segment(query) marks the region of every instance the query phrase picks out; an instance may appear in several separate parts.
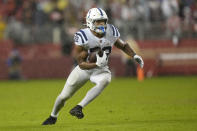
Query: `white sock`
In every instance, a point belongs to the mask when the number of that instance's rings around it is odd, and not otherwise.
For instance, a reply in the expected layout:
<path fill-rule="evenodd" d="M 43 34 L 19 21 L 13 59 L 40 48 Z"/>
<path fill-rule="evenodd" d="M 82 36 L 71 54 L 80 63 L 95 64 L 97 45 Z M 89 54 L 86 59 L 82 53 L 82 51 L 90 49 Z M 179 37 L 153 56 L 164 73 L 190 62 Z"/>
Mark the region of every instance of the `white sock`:
<path fill-rule="evenodd" d="M 99 84 L 93 87 L 93 88 L 89 90 L 84 98 L 78 105 L 80 105 L 80 106 L 84 107 L 97 97 L 102 91 L 105 87 L 105 86 Z"/>
<path fill-rule="evenodd" d="M 57 119 L 58 115 L 58 114 L 60 110 L 64 105 L 65 104 L 65 100 L 64 100 L 59 96 L 61 95 L 59 95 L 56 100 L 52 111 L 51 114 L 52 117 L 56 117 Z"/>

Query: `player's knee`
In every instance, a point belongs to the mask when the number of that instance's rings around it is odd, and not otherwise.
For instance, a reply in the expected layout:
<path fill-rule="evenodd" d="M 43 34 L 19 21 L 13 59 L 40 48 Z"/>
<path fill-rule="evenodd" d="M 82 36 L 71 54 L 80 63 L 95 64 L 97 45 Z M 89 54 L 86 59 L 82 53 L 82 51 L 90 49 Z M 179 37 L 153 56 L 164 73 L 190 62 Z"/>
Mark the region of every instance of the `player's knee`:
<path fill-rule="evenodd" d="M 111 82 L 111 79 L 107 78 L 105 78 L 103 79 L 98 83 L 102 86 L 105 87 Z"/>

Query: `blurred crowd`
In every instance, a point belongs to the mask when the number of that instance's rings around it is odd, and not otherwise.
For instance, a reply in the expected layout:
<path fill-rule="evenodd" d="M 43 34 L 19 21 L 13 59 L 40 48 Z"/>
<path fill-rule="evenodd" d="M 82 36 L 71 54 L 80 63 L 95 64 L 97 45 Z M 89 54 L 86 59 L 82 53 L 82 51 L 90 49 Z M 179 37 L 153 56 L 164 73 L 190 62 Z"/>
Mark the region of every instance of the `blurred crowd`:
<path fill-rule="evenodd" d="M 72 42 L 73 33 L 75 33 L 78 28 L 83 28 L 85 23 L 85 16 L 88 10 L 93 7 L 99 7 L 104 9 L 107 13 L 109 18 L 109 22 L 116 25 L 119 29 L 123 37 L 133 37 L 140 40 L 149 39 L 172 39 L 176 43 L 182 38 L 197 38 L 197 0 L 0 0 L 0 39 L 12 39 L 16 43 L 23 43 L 27 44 L 32 43 L 62 43 L 67 53 Z"/>

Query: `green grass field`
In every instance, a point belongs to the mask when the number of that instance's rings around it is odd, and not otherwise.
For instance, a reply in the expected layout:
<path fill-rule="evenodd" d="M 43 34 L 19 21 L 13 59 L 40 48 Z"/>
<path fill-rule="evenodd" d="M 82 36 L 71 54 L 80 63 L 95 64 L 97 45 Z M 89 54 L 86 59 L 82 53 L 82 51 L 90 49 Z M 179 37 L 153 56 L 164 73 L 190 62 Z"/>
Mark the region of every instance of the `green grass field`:
<path fill-rule="evenodd" d="M 84 119 L 79 120 L 69 114 L 69 110 L 79 102 L 93 85 L 89 82 L 82 88 L 68 101 L 66 105 L 61 111 L 56 125 L 50 126 L 41 126 L 41 123 L 49 116 L 56 98 L 64 86 L 65 80 L 39 80 L 17 81 L 0 81 L 0 131 L 14 130 L 23 131 L 56 131 L 60 130 L 69 131 L 197 131 L 197 76 L 172 77 L 162 77 L 147 79 L 143 82 L 139 82 L 135 79 L 131 78 L 125 78 L 113 79 L 109 86 L 104 90 L 102 94 L 85 108 L 84 111 L 85 116 Z"/>

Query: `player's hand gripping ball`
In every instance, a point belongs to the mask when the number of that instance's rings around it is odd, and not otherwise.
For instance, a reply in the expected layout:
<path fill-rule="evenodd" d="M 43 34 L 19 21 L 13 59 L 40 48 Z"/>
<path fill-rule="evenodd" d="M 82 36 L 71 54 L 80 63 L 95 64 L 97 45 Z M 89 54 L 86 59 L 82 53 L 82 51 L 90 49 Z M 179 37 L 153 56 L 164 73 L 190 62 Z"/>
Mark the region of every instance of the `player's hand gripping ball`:
<path fill-rule="evenodd" d="M 96 63 L 97 59 L 96 55 L 98 52 L 98 54 L 101 58 L 103 55 L 103 51 L 101 49 L 98 51 L 96 51 L 89 54 L 88 61 L 91 63 Z"/>

